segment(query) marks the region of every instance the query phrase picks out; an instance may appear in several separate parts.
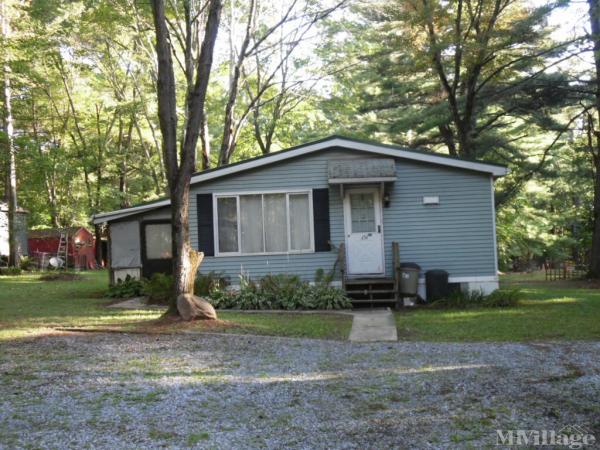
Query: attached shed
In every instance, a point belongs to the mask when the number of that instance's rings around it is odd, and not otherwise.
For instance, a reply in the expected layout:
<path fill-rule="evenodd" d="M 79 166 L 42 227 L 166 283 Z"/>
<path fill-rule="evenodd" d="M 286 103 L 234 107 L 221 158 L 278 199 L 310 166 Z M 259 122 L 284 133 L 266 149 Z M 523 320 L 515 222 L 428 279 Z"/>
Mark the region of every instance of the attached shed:
<path fill-rule="evenodd" d="M 27 236 L 27 227 L 28 211 L 19 207 L 16 212 L 17 218 L 17 244 L 19 256 L 24 256 L 28 255 Z M 0 202 L 0 256 L 7 257 L 9 254 L 9 232 L 8 209 L 8 204 L 5 202 Z"/>
<path fill-rule="evenodd" d="M 192 178 L 190 190 L 190 232 L 192 245 L 206 256 L 199 270 L 222 272 L 235 282 L 241 274 L 256 279 L 268 274 L 289 273 L 311 282 L 317 269 L 328 271 L 335 267 L 343 254 L 344 276 L 338 275 L 338 282 L 367 279 L 374 283 L 395 278 L 397 261 L 418 263 L 423 272 L 432 269 L 444 269 L 450 274 L 449 282 L 489 292 L 498 287 L 494 194 L 494 179 L 508 173 L 504 166 L 440 155 L 435 153 L 333 136 L 322 140 L 195 174 Z M 170 217 L 169 199 L 96 215 L 93 223 L 107 223 L 110 229 L 113 280 L 127 273 L 146 277 L 154 271 L 171 271 L 170 236 L 167 231 Z M 425 298 L 424 279 L 420 279 L 420 293 Z"/>
<path fill-rule="evenodd" d="M 125 279 L 128 275 L 138 279 L 142 277 L 148 278 L 155 272 L 170 273 L 172 265 L 172 258 L 170 226 L 170 208 L 166 206 L 161 206 L 161 202 L 155 202 L 156 208 L 149 210 L 142 210 L 140 214 L 126 215 L 108 222 L 108 255 L 110 278 L 110 282 L 114 283 L 121 279 Z"/>

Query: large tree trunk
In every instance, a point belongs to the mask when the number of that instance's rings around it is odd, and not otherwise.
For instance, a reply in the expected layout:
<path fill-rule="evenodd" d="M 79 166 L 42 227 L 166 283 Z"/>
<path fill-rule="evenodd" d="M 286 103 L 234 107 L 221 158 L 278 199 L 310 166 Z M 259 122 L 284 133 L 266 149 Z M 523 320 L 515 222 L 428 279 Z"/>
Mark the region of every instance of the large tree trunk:
<path fill-rule="evenodd" d="M 209 0 L 208 11 L 201 49 L 196 68 L 195 86 L 187 92 L 185 108 L 187 112 L 180 150 L 178 156 L 177 121 L 177 103 L 176 88 L 172 57 L 171 41 L 167 24 L 163 0 L 152 0 L 152 7 L 156 36 L 156 50 L 158 63 L 157 90 L 160 127 L 163 138 L 162 147 L 171 203 L 174 291 L 169 310 L 173 313 L 177 313 L 177 298 L 184 294 L 192 294 L 197 269 L 202 257 L 191 246 L 189 234 L 189 185 L 191 176 L 195 169 L 196 151 L 200 130 L 205 113 L 205 103 L 222 5 L 221 0 Z"/>
<path fill-rule="evenodd" d="M 190 244 L 189 231 L 189 182 L 186 186 L 181 186 L 184 192 L 179 192 L 175 191 L 171 196 L 172 230 L 173 247 L 174 279 L 175 298 L 179 295 L 185 293 L 193 293 L 193 287 L 197 268 L 192 267 L 191 263 L 193 258 L 192 253 L 194 251 Z"/>
<path fill-rule="evenodd" d="M 596 278 L 600 278 L 600 136 L 596 135 L 595 140 L 596 148 L 591 148 L 593 155 L 595 169 L 594 174 L 594 210 L 593 215 L 594 219 L 590 268 L 590 276 Z M 599 0 L 588 0 L 590 21 L 592 34 L 591 37 L 594 48 L 594 57 L 596 73 L 595 95 L 596 111 L 597 116 L 600 123 L 600 4 Z"/>
<path fill-rule="evenodd" d="M 3 116 L 4 146 L 7 153 L 6 158 L 7 165 L 6 169 L 7 179 L 6 184 L 7 190 L 6 194 L 8 202 L 9 265 L 14 266 L 18 265 L 20 257 L 18 254 L 16 213 L 17 203 L 16 151 L 14 141 L 14 124 L 12 111 L 10 69 L 8 61 L 8 55 L 4 53 L 2 62 L 3 78 Z M 0 0 L 0 14 L 2 41 L 6 51 L 6 41 L 10 35 L 10 28 L 7 15 L 6 7 L 4 1 Z"/>

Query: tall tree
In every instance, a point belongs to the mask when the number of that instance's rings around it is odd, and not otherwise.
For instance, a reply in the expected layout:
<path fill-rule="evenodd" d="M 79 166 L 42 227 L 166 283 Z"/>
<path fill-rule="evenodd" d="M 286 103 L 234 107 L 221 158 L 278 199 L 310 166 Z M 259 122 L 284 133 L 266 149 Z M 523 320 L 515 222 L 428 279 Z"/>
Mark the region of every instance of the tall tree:
<path fill-rule="evenodd" d="M 600 130 L 593 130 L 594 118 L 590 116 L 588 121 L 589 127 L 589 145 L 592 156 L 594 171 L 593 223 L 592 244 L 590 263 L 590 275 L 596 278 L 600 278 Z M 588 0 L 589 8 L 589 14 L 591 29 L 591 40 L 593 44 L 593 52 L 595 67 L 595 84 L 594 88 L 595 102 L 595 106 L 598 123 L 600 123 L 600 2 L 597 0 Z"/>
<path fill-rule="evenodd" d="M 18 247 L 16 235 L 17 225 L 17 217 L 16 212 L 17 206 L 17 184 L 16 161 L 16 149 L 14 139 L 14 124 L 12 104 L 11 77 L 11 70 L 9 56 L 9 50 L 10 46 L 9 42 L 11 31 L 8 7 L 5 0 L 0 0 L 0 19 L 2 55 L 2 60 L 3 84 L 2 95 L 3 109 L 2 113 L 3 139 L 6 155 L 6 194 L 8 202 L 9 266 L 16 266 L 19 262 Z"/>
<path fill-rule="evenodd" d="M 18 165 L 20 185 L 26 176 L 27 188 L 20 192 L 20 200 L 30 211 L 32 226 L 66 226 L 87 224 L 91 214 L 164 195 L 165 185 L 160 138 L 155 131 L 158 126 L 155 96 L 155 55 L 152 45 L 148 54 L 139 42 L 153 39 L 153 29 L 148 7 L 143 29 L 131 28 L 130 0 L 100 0 L 96 2 L 75 1 L 57 8 L 52 2 L 33 2 L 22 11 L 29 19 L 20 21 L 13 30 L 18 47 L 14 64 L 16 91 L 13 95 Z"/>
<path fill-rule="evenodd" d="M 347 3 L 347 0 L 334 1 L 329 3 L 293 0 L 281 7 L 281 11 L 275 13 L 272 5 L 262 3 L 251 0 L 247 3 L 247 9 L 242 11 L 243 31 L 240 44 L 234 42 L 237 21 L 232 1 L 229 16 L 229 38 L 230 54 L 227 99 L 225 106 L 218 164 L 225 165 L 229 163 L 234 155 L 239 137 L 251 113 L 254 113 L 253 122 L 257 123 L 256 115 L 260 115 L 263 105 L 273 102 L 279 103 L 275 108 L 275 120 L 272 121 L 276 126 L 279 120 L 278 114 L 284 113 L 281 103 L 289 94 L 284 85 L 289 82 L 289 70 L 285 70 L 292 64 L 293 55 L 299 47 L 311 38 L 310 32 L 323 20 Z M 280 95 L 272 95 L 272 90 L 281 85 Z M 265 153 L 266 147 L 264 142 L 260 142 L 261 151 Z M 294 104 L 293 100 L 287 106 Z"/>
<path fill-rule="evenodd" d="M 337 40 L 339 48 L 329 42 L 325 47 L 337 68 L 354 63 L 354 70 L 338 70 L 337 77 L 341 84 L 354 87 L 352 92 L 362 101 L 357 107 L 368 133 L 384 133 L 390 140 L 413 146 L 425 145 L 444 148 L 449 154 L 470 158 L 484 158 L 516 160 L 520 158 L 515 144 L 524 137 L 516 125 L 533 127 L 557 127 L 548 111 L 559 105 L 560 97 L 555 95 L 556 88 L 566 82 L 560 74 L 548 75 L 547 70 L 565 58 L 574 58 L 575 54 L 569 53 L 563 58 L 567 43 L 552 41 L 551 30 L 545 23 L 549 13 L 561 3 L 534 7 L 522 0 L 460 0 L 449 2 L 437 0 L 396 0 L 359 3 L 356 9 L 360 19 L 341 26 L 339 21 L 332 24 L 332 33 L 353 33 L 353 40 Z"/>
<path fill-rule="evenodd" d="M 185 100 L 185 108 L 188 112 L 187 119 L 182 131 L 183 135 L 178 149 L 178 139 L 177 95 L 172 54 L 171 39 L 163 0 L 152 0 L 152 8 L 156 38 L 156 52 L 158 61 L 157 84 L 158 111 L 161 131 L 163 139 L 162 143 L 163 155 L 171 204 L 174 281 L 174 295 L 171 306 L 171 311 L 176 312 L 176 299 L 180 294 L 193 293 L 193 287 L 197 269 L 204 255 L 197 252 L 191 246 L 189 232 L 189 193 L 191 176 L 195 169 L 196 151 L 200 129 L 205 112 L 205 104 L 222 6 L 221 0 L 208 0 L 206 18 L 200 52 L 196 63 L 194 87 L 187 93 Z"/>

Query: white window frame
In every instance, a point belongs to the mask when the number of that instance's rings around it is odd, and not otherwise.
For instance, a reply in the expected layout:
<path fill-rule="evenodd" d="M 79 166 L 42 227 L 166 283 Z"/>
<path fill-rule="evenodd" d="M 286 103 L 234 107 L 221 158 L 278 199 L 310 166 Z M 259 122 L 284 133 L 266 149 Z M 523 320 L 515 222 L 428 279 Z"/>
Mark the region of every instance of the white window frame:
<path fill-rule="evenodd" d="M 215 248 L 215 257 L 241 256 L 281 255 L 315 253 L 314 232 L 314 221 L 313 198 L 311 189 L 289 189 L 285 190 L 238 191 L 213 193 L 213 224 Z M 241 238 L 240 207 L 240 196 L 251 195 L 261 195 L 263 219 L 263 249 L 266 245 L 264 222 L 264 195 L 270 194 L 286 194 L 286 204 L 287 245 L 288 251 L 249 253 L 242 253 L 241 248 L 242 243 Z M 291 244 L 290 221 L 289 196 L 297 194 L 308 194 L 309 223 L 309 234 L 310 248 L 301 250 L 290 250 Z M 237 213 L 238 252 L 221 252 L 219 242 L 218 213 L 218 198 L 231 197 L 236 197 Z"/>

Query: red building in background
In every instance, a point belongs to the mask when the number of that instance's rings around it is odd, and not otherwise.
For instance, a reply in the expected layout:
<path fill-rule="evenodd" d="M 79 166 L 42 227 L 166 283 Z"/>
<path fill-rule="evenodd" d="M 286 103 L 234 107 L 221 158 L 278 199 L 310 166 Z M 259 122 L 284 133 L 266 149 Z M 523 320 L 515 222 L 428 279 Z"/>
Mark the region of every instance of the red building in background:
<path fill-rule="evenodd" d="M 94 235 L 84 227 L 72 227 L 70 228 L 34 230 L 29 231 L 28 242 L 29 255 L 40 260 L 45 259 L 46 261 L 51 257 L 57 256 L 58 251 L 62 234 L 66 240 L 67 266 L 81 269 L 91 269 L 95 268 L 95 242 Z M 64 253 L 62 250 L 58 257 L 64 259 Z"/>

